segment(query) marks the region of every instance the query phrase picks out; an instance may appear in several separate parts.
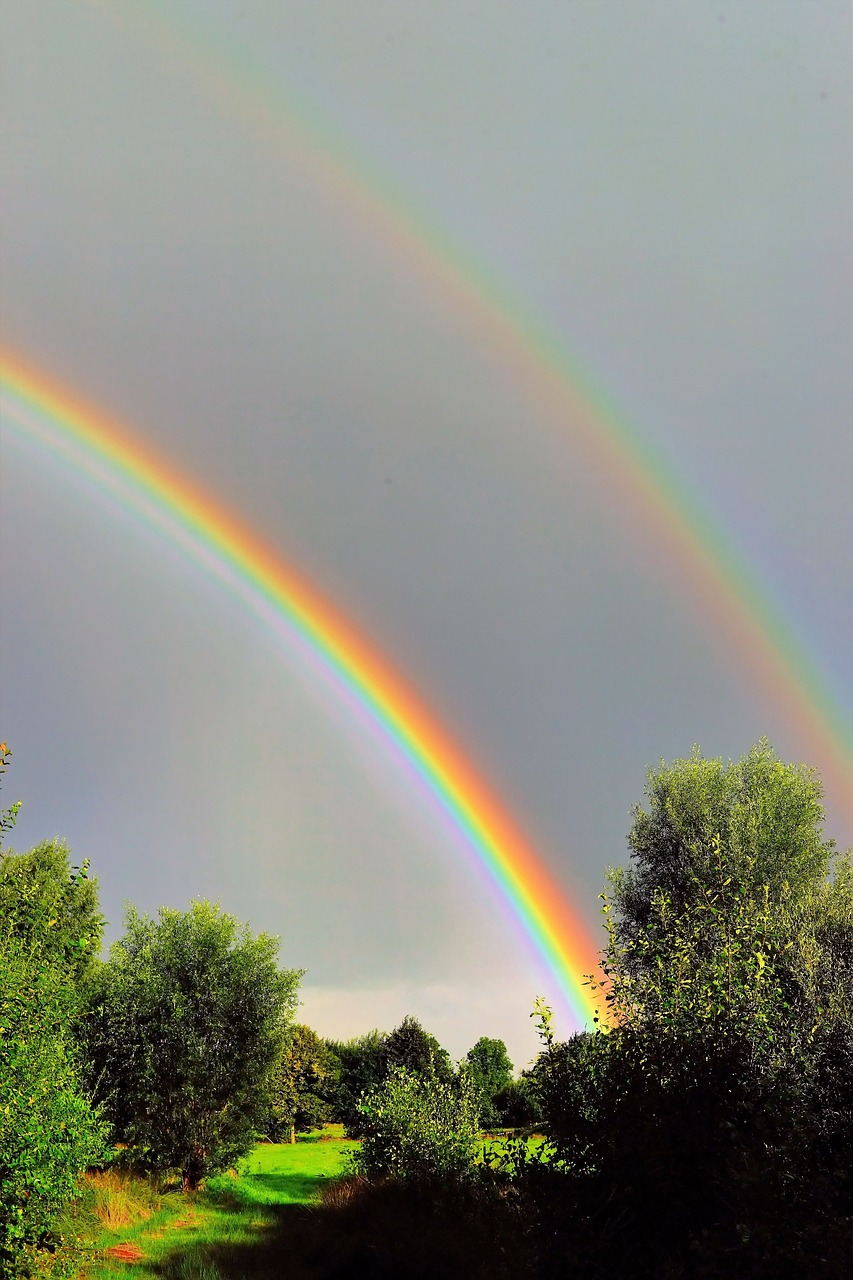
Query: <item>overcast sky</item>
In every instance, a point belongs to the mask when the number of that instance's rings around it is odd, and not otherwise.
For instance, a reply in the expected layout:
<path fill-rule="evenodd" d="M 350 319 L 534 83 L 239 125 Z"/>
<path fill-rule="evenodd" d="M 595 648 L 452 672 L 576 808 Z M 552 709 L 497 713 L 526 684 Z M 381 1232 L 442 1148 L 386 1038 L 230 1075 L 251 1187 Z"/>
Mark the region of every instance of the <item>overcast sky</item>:
<path fill-rule="evenodd" d="M 409 679 L 500 794 L 593 929 L 606 866 L 624 862 L 631 805 L 641 799 L 647 765 L 691 751 L 737 758 L 765 733 L 785 759 L 811 759 L 787 710 L 755 685 L 742 657 L 701 609 L 654 534 L 590 464 L 569 419 L 548 412 L 453 292 L 423 272 L 370 212 L 370 200 L 393 190 L 431 236 L 506 291 L 608 395 L 637 439 L 658 451 L 684 491 L 725 529 L 839 701 L 850 696 L 851 394 L 851 13 L 848 1 L 528 0 L 2 0 L 2 341 L 134 430 L 246 519 L 341 608 Z M 555 992 L 446 825 L 329 685 L 194 566 L 81 486 L 59 464 L 6 440 L 2 455 L 2 733 L 15 752 L 4 799 L 23 798 L 16 848 L 59 833 L 98 876 L 111 939 L 120 934 L 123 898 L 149 910 L 203 896 L 282 938 L 282 961 L 305 969 L 303 1017 L 324 1033 L 345 1036 L 415 1013 L 458 1056 L 482 1034 L 504 1037 L 519 1067 L 536 1049 L 528 1015 L 534 994 Z M 838 786 L 828 793 L 829 833 L 849 844 Z M 346 166 L 347 183 L 325 179 L 318 147 Z"/>

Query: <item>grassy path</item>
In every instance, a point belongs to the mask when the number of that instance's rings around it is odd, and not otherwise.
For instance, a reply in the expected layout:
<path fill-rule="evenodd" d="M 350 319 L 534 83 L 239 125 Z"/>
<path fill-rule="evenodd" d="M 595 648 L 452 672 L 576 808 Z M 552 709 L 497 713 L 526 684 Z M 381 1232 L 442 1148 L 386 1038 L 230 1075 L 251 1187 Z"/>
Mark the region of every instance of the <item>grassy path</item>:
<path fill-rule="evenodd" d="M 240 1165 L 237 1175 L 212 1178 L 205 1190 L 190 1198 L 172 1190 L 155 1197 L 140 1184 L 127 1183 L 123 1206 L 119 1190 L 102 1189 L 100 1196 L 91 1184 L 75 1216 L 74 1230 L 86 1240 L 88 1257 L 81 1272 L 81 1280 L 114 1280 L 120 1276 L 141 1280 L 215 1280 L 229 1276 L 229 1271 L 215 1261 L 232 1253 L 261 1260 L 265 1237 L 280 1236 L 286 1218 L 305 1213 L 307 1206 L 316 1201 L 324 1184 L 340 1174 L 355 1144 L 334 1133 L 292 1145 L 260 1144 Z M 114 1225 L 105 1226 L 102 1219 L 112 1217 Z"/>

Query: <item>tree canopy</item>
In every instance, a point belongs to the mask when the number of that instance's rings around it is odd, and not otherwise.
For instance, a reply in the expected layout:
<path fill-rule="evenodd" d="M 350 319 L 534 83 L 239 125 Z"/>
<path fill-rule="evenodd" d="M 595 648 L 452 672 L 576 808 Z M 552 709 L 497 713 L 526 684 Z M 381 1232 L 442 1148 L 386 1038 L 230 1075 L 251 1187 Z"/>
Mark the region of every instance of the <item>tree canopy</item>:
<path fill-rule="evenodd" d="M 794 1259 L 804 1275 L 825 1240 L 839 1240 L 838 1228 L 853 1207 L 853 981 L 853 875 L 849 857 L 837 857 L 823 835 L 820 785 L 811 770 L 780 762 L 764 741 L 735 764 L 704 760 L 699 754 L 649 772 L 649 809 L 636 808 L 630 840 L 634 866 L 612 877 L 613 897 L 603 896 L 607 933 L 600 998 L 610 1007 L 609 1028 L 549 1045 L 535 1072 L 552 1136 L 555 1167 L 563 1171 L 577 1242 L 607 1231 L 614 1274 L 656 1275 L 676 1257 L 691 1258 L 702 1274 L 716 1275 L 712 1258 L 727 1257 L 731 1275 L 782 1275 Z M 643 1224 L 655 1220 L 653 1236 Z"/>
<path fill-rule="evenodd" d="M 267 1113 L 269 1077 L 281 1053 L 296 1001 L 300 971 L 280 971 L 277 964 L 278 940 L 264 933 L 256 936 L 217 906 L 195 901 L 186 913 L 161 907 L 157 921 L 128 907 L 125 936 L 113 946 L 93 988 L 91 1012 L 87 1022 L 92 1074 L 118 1140 L 126 1144 L 128 1158 L 160 1169 L 180 1168 L 184 1189 L 194 1189 L 207 1175 L 225 1169 L 249 1149 Z"/>

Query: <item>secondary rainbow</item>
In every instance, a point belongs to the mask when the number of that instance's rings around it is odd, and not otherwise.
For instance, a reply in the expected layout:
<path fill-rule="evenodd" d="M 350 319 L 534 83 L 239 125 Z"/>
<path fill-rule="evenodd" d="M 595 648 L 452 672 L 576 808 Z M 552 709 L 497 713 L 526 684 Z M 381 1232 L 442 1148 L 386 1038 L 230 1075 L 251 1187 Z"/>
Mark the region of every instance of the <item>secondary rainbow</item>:
<path fill-rule="evenodd" d="M 595 1008 L 583 978 L 597 969 L 597 956 L 588 929 L 492 790 L 411 687 L 367 639 L 263 540 L 163 458 L 150 450 L 126 428 L 57 387 L 45 376 L 6 352 L 0 354 L 0 396 L 5 430 L 39 444 L 87 476 L 127 508 L 157 528 L 198 562 L 221 577 L 238 579 L 240 593 L 262 617 L 273 615 L 316 656 L 336 685 L 359 703 L 387 742 L 414 769 L 509 906 L 532 949 L 546 965 L 579 1026 L 590 1024 Z"/>
<path fill-rule="evenodd" d="M 785 718 L 807 760 L 814 764 L 841 804 L 849 804 L 853 742 L 842 695 L 831 688 L 819 666 L 719 522 L 624 417 L 616 403 L 575 362 L 556 333 L 521 304 L 470 252 L 464 252 L 409 202 L 399 188 L 321 120 L 311 107 L 269 76 L 239 41 L 177 0 L 152 0 L 120 7 L 89 0 L 104 19 L 129 28 L 152 47 L 176 75 L 190 78 L 232 119 L 239 119 L 252 137 L 279 148 L 289 163 L 298 165 L 348 217 L 364 227 L 457 325 L 461 320 L 471 338 L 496 360 L 496 376 L 513 380 L 539 410 L 539 422 L 561 433 L 592 469 L 615 510 L 632 514 L 641 542 L 650 543 L 657 561 L 668 565 L 681 594 L 706 621 L 743 681 L 757 688 Z"/>

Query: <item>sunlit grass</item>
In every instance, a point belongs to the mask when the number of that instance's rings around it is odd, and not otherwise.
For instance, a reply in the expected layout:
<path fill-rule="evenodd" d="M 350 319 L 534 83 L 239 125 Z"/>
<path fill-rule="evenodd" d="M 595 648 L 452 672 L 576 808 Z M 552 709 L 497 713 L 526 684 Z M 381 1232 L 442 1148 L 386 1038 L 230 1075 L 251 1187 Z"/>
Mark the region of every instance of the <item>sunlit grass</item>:
<path fill-rule="evenodd" d="M 112 1230 L 126 1227 L 135 1222 L 147 1221 L 160 1206 L 160 1196 L 150 1182 L 119 1170 L 109 1169 L 87 1173 L 83 1179 L 90 1194 L 91 1211 L 104 1228 Z"/>
<path fill-rule="evenodd" d="M 282 1207 L 319 1203 L 321 1191 L 342 1173 L 348 1154 L 357 1143 L 343 1139 L 340 1125 L 309 1136 L 309 1141 L 292 1144 L 261 1144 L 233 1172 L 210 1179 L 203 1190 L 187 1197 L 175 1189 L 156 1190 L 148 1180 L 115 1170 L 86 1174 L 83 1195 L 64 1228 L 67 1236 L 84 1238 L 85 1261 L 79 1280 L 110 1280 L 131 1274 L 137 1280 L 224 1280 L 210 1252 L 259 1243 L 276 1227 Z"/>

